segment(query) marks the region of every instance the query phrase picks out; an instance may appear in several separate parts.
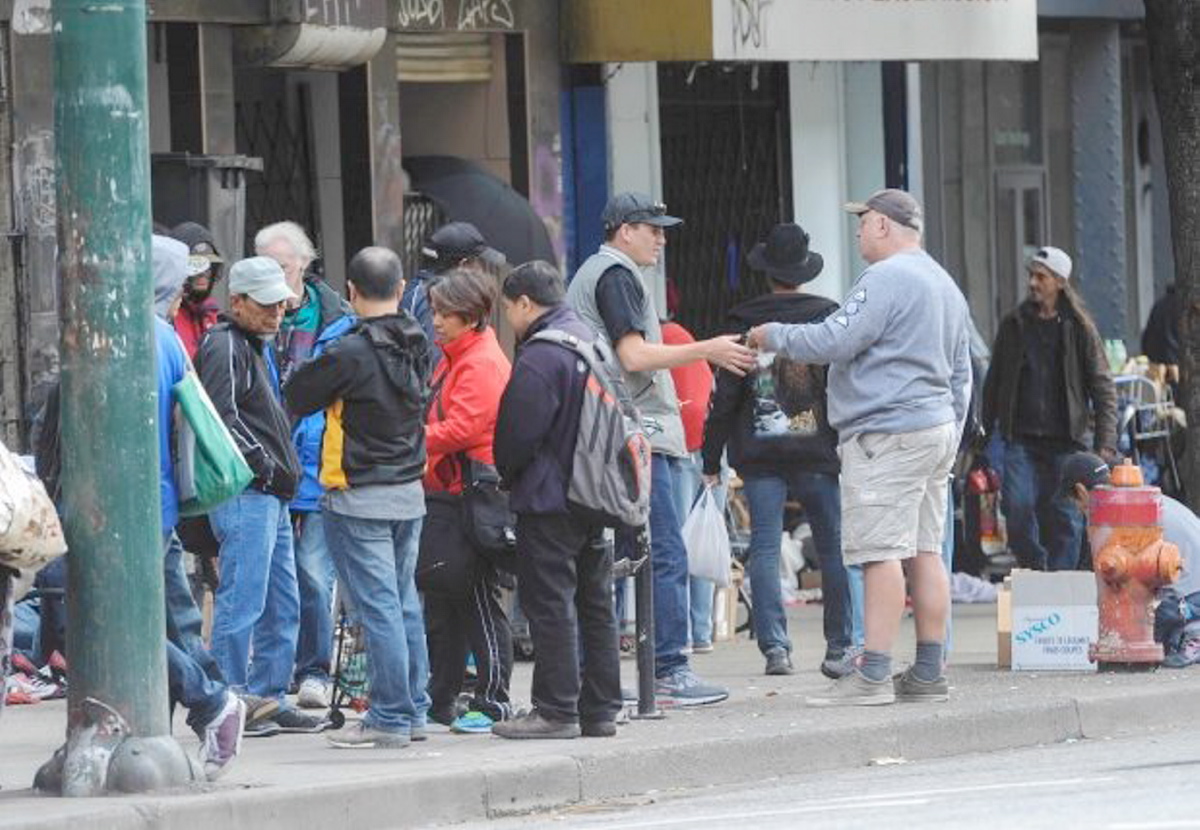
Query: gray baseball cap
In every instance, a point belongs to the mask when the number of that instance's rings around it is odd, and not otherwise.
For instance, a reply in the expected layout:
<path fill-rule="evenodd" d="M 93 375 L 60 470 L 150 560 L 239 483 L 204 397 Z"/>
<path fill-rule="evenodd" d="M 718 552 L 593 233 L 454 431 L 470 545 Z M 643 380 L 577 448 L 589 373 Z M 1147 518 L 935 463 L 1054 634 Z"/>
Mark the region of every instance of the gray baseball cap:
<path fill-rule="evenodd" d="M 682 224 L 683 220 L 666 214 L 666 206 L 645 194 L 636 192 L 624 192 L 613 195 L 608 201 L 601 216 L 605 230 L 612 230 L 623 224 L 647 224 L 665 228 Z"/>
<path fill-rule="evenodd" d="M 850 202 L 843 207 L 847 212 L 857 215 L 861 215 L 869 211 L 874 211 L 891 219 L 896 222 L 919 232 L 923 231 L 923 210 L 918 201 L 908 192 L 897 189 L 884 189 L 874 193 L 864 202 Z"/>
<path fill-rule="evenodd" d="M 272 305 L 297 297 L 287 284 L 283 269 L 273 258 L 256 256 L 238 261 L 230 269 L 229 290 L 232 295 L 246 294 L 261 305 Z"/>

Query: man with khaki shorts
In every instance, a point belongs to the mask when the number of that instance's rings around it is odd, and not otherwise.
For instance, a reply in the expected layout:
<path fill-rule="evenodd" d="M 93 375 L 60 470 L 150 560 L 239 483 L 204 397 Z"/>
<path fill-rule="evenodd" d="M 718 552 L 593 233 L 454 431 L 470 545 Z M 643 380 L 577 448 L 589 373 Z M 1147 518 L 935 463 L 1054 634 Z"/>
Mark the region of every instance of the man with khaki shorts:
<path fill-rule="evenodd" d="M 811 706 L 880 705 L 900 700 L 947 700 L 949 687 L 943 672 L 945 629 L 950 600 L 948 577 L 941 558 L 950 471 L 966 415 L 971 383 L 968 343 L 969 314 L 965 299 L 951 277 L 922 247 L 922 209 L 908 192 L 888 189 L 845 208 L 858 216 L 859 249 L 869 266 L 858 278 L 840 309 L 820 323 L 799 325 L 767 324 L 750 330 L 748 344 L 809 363 L 828 363 L 828 415 L 840 441 L 843 557 L 847 565 L 863 566 L 865 649 L 855 670 L 806 702 Z M 917 652 L 913 667 L 891 678 L 891 654 L 905 605 L 906 572 L 916 618 Z"/>

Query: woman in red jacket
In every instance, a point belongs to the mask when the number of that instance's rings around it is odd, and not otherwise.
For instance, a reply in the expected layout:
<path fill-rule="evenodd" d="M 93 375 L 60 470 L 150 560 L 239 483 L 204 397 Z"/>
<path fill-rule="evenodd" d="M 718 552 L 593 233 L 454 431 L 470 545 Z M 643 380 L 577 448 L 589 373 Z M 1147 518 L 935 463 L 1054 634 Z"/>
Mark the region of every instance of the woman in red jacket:
<path fill-rule="evenodd" d="M 443 276 L 429 289 L 436 339 L 444 356 L 433 373 L 426 425 L 427 468 L 424 483 L 426 492 L 462 493 L 464 456 L 473 465 L 494 465 L 493 436 L 501 397 L 512 369 L 488 323 L 497 292 L 492 276 L 473 270 L 457 269 Z M 431 670 L 429 691 L 432 701 L 429 717 L 459 732 L 490 732 L 492 722 L 510 717 L 509 689 L 512 661 L 511 626 L 500 600 L 500 573 L 481 556 L 475 583 L 452 595 L 425 593 L 426 624 Z M 470 710 L 456 718 L 456 703 L 463 681 L 468 649 L 474 653 L 477 679 Z"/>

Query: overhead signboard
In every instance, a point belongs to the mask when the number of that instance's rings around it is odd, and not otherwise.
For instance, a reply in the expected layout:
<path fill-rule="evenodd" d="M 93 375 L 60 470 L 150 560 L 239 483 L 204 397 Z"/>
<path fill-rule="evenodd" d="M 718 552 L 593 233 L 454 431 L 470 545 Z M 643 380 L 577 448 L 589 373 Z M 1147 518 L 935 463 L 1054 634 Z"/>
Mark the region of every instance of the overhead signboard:
<path fill-rule="evenodd" d="M 713 58 L 717 60 L 804 61 L 889 60 L 1037 60 L 1037 0 L 712 0 Z"/>

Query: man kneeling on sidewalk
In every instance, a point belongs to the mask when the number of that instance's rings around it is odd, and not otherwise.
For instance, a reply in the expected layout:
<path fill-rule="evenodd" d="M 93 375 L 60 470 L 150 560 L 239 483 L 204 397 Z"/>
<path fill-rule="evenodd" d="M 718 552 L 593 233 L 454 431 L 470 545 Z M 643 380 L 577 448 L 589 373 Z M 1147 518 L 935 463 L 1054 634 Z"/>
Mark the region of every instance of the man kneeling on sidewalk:
<path fill-rule="evenodd" d="M 552 266 L 539 260 L 516 268 L 501 287 L 504 312 L 521 345 L 500 405 L 494 440 L 495 464 L 511 491 L 511 509 L 516 513 L 520 607 L 528 619 L 535 652 L 531 713 L 492 726 L 493 733 L 506 738 L 610 737 L 616 734 L 615 718 L 621 707 L 618 639 L 612 596 L 612 557 L 599 538 L 601 529 L 571 511 L 567 496 L 588 371 L 577 354 L 560 344 L 529 339 L 540 330 L 557 329 L 589 342 L 594 338 L 591 329 L 566 305 L 564 280 Z"/>
<path fill-rule="evenodd" d="M 404 284 L 400 259 L 389 249 L 372 247 L 360 251 L 350 262 L 347 276 L 351 304 L 360 321 L 321 355 L 299 366 L 283 389 L 292 413 L 302 417 L 324 408 L 328 416 L 322 444 L 320 479 L 326 490 L 322 505 L 327 543 L 338 574 L 366 634 L 370 707 L 358 726 L 329 736 L 330 743 L 341 748 L 401 748 L 424 738 L 429 699 L 426 689 L 429 669 L 423 617 L 414 577 L 425 503 L 421 480 L 426 458 L 423 411 L 430 365 L 428 342 L 417 320 L 398 308 Z"/>

